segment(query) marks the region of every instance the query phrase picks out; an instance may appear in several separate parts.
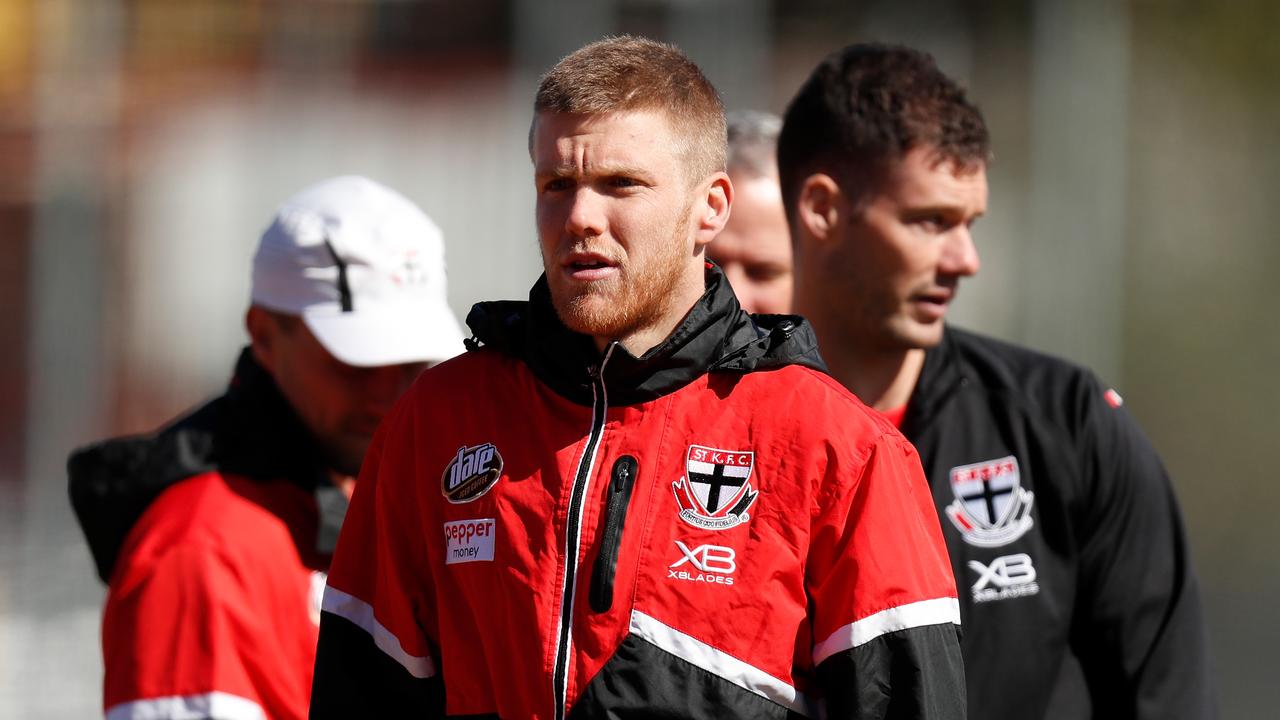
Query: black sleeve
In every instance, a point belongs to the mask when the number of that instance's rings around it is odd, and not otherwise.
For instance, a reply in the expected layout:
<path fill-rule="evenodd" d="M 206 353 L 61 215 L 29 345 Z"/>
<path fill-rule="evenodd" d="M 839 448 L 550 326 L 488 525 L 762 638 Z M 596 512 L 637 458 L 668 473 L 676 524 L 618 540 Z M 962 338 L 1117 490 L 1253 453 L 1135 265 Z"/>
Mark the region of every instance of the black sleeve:
<path fill-rule="evenodd" d="M 1180 512 L 1167 472 L 1151 445 L 1122 406 L 1118 396 L 1091 378 L 1082 391 L 1083 433 L 1080 438 L 1089 484 L 1078 527 L 1080 587 L 1070 641 L 1083 669 L 1098 716 L 1152 720 L 1206 719 L 1216 717 L 1201 600 Z"/>
<path fill-rule="evenodd" d="M 402 717 L 412 709 L 413 717 L 425 719 L 445 718 L 443 685 L 438 674 L 425 678 L 414 677 L 383 651 L 377 648 L 371 635 L 341 616 L 327 612 L 322 614 L 310 710 L 310 720 Z"/>
<path fill-rule="evenodd" d="M 905 719 L 963 720 L 966 715 L 964 675 L 957 626 L 950 624 L 938 624 L 912 628 L 882 635 L 866 643 L 827 658 L 818 668 L 819 681 L 826 694 L 827 716 L 830 720 Z"/>

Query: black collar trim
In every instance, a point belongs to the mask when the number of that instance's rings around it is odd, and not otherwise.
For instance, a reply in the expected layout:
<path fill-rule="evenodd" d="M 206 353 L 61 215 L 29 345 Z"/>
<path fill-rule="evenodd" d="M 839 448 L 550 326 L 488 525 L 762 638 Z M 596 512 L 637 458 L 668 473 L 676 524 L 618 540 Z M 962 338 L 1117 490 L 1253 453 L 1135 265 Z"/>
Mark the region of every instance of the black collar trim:
<path fill-rule="evenodd" d="M 652 400 L 677 390 L 710 371 L 742 373 L 796 364 L 826 371 L 810 326 L 801 317 L 784 315 L 749 315 L 742 310 L 721 270 L 708 263 L 705 291 L 673 332 L 661 343 L 638 358 L 618 346 L 603 376 L 612 405 L 631 405 Z M 467 345 L 472 350 L 484 345 L 524 361 L 544 383 L 563 396 L 581 405 L 591 404 L 591 378 L 601 359 L 590 337 L 569 330 L 558 318 L 552 305 L 545 274 L 531 289 L 528 302 L 507 301 L 476 304 L 466 319 L 475 336 Z"/>

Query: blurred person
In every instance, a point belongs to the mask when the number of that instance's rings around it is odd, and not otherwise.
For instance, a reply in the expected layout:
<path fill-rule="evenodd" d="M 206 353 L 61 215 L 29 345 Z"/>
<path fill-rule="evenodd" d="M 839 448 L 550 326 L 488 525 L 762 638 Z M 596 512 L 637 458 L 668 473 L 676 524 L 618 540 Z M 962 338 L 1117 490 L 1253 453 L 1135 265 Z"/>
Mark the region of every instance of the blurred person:
<path fill-rule="evenodd" d="M 529 138 L 544 272 L 525 302 L 480 303 L 470 312 L 471 352 L 428 371 L 391 413 L 372 446 L 353 499 L 325 592 L 311 717 L 766 718 L 817 717 L 823 700 L 832 718 L 960 718 L 964 711 L 954 582 L 917 457 L 898 432 L 823 374 L 810 330 L 799 317 L 747 315 L 704 250 L 728 220 L 734 189 L 724 170 L 724 116 L 717 93 L 694 64 L 671 45 L 622 36 L 590 44 L 563 59 L 540 81 Z"/>
<path fill-rule="evenodd" d="M 834 377 L 904 430 L 923 458 L 961 593 L 970 718 L 1209 718 L 1215 715 L 1200 598 L 1178 506 L 1163 464 L 1114 391 L 1083 367 L 949 326 L 944 317 L 961 281 L 980 269 L 971 227 L 987 210 L 988 131 L 981 113 L 927 55 L 904 47 L 856 44 L 832 54 L 817 67 L 789 106 L 779 144 L 780 174 L 796 251 L 796 310 L 812 320 Z"/>
<path fill-rule="evenodd" d="M 242 351 L 226 393 L 152 435 L 111 440 L 76 451 L 69 461 L 72 501 L 107 591 L 102 629 L 105 707 L 107 718 L 305 718 L 318 631 L 320 595 L 353 480 L 379 421 L 422 368 L 463 351 L 461 329 L 445 303 L 444 245 L 437 226 L 408 199 L 366 178 L 334 178 L 308 187 L 284 203 L 261 238 L 253 263 L 252 300 L 245 319 L 251 344 Z"/>
<path fill-rule="evenodd" d="M 724 229 L 707 248 L 708 257 L 721 267 L 741 305 L 747 312 L 777 314 L 789 312 L 792 292 L 792 249 L 778 181 L 776 158 L 776 145 L 782 122 L 776 115 L 755 111 L 737 111 L 727 114 L 728 159 L 727 169 L 735 194 L 732 213 Z"/>

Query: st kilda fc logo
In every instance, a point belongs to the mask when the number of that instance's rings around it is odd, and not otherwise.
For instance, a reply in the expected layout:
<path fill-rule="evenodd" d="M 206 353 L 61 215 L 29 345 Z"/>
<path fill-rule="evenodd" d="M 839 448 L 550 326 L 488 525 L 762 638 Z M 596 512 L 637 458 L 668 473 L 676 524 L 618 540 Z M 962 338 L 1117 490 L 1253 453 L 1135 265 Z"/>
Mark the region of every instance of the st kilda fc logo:
<path fill-rule="evenodd" d="M 446 467 L 442 476 L 442 493 L 448 501 L 455 504 L 469 502 L 488 492 L 502 475 L 503 459 L 495 446 L 491 442 L 480 445 L 465 447 L 460 447 L 455 456 Z"/>
<path fill-rule="evenodd" d="M 1033 520 L 1030 514 L 1035 495 L 1020 486 L 1020 473 L 1016 457 L 1008 456 L 1004 458 L 951 468 L 950 476 L 951 484 L 956 500 L 945 508 L 945 513 L 961 533 L 965 541 L 972 545 L 982 547 L 998 547 L 1017 540 L 1033 526 Z"/>
<path fill-rule="evenodd" d="M 754 453 L 749 451 L 734 451 L 691 445 L 686 453 L 686 474 L 672 485 L 681 520 L 695 527 L 713 530 L 724 530 L 747 522 L 750 518 L 747 511 L 752 506 L 759 494 L 749 482 L 753 468 Z"/>

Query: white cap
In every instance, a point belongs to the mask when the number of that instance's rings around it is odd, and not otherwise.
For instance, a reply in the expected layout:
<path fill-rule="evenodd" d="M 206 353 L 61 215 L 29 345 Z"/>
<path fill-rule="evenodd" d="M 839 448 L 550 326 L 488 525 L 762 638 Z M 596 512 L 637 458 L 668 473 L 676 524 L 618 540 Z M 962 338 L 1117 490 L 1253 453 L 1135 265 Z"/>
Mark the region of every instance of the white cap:
<path fill-rule="evenodd" d="M 311 332 L 332 356 L 347 364 L 366 367 L 449 359 L 463 351 L 462 329 L 447 304 L 443 238 L 440 230 L 418 207 L 398 193 L 364 177 L 346 176 L 326 180 L 304 189 L 284 203 L 261 238 L 253 263 L 251 302 L 285 314 L 301 316 Z"/>

